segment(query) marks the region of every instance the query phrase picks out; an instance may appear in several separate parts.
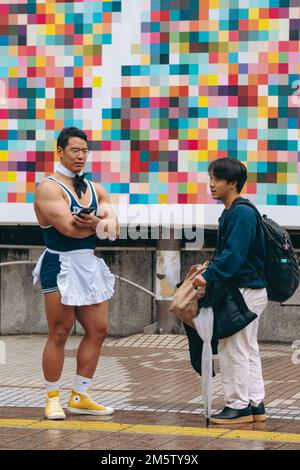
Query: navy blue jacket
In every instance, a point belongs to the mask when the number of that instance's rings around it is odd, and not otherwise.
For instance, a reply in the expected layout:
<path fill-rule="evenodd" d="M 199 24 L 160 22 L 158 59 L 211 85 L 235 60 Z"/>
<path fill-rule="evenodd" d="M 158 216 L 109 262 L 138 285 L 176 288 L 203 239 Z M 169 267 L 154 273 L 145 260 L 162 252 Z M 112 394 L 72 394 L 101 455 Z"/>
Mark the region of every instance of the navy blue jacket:
<path fill-rule="evenodd" d="M 252 275 L 258 274 L 264 271 L 266 256 L 266 248 L 264 232 L 258 216 L 253 208 L 244 204 L 240 204 L 230 209 L 224 209 L 219 220 L 216 257 L 206 270 L 202 275 L 207 282 L 222 282 L 234 279 L 238 287 L 247 287 L 255 289 L 266 287 L 266 284 L 262 275 L 257 279 L 251 279 Z"/>

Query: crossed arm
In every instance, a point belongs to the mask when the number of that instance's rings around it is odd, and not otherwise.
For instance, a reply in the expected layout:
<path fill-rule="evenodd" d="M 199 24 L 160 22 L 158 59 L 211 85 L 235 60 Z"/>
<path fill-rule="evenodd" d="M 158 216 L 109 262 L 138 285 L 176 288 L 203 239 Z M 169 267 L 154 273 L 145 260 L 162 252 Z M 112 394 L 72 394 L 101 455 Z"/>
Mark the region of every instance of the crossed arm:
<path fill-rule="evenodd" d="M 119 228 L 116 216 L 109 203 L 109 198 L 108 194 L 102 186 L 97 183 L 96 188 L 99 202 L 101 205 L 101 213 L 99 217 L 91 214 L 90 215 L 84 214 L 83 219 L 71 214 L 67 201 L 62 196 L 60 189 L 55 186 L 49 181 L 44 181 L 37 187 L 34 207 L 38 220 L 42 219 L 45 220 L 47 225 L 53 225 L 58 231 L 64 235 L 75 238 L 84 238 L 95 233 L 98 224 L 104 224 L 102 229 L 104 233 L 108 231 L 109 227 L 114 227 L 113 234 L 113 239 L 119 235 Z M 112 237 L 111 230 L 109 236 Z"/>
<path fill-rule="evenodd" d="M 101 184 L 94 184 L 97 193 L 99 204 L 101 211 L 98 217 L 91 215 L 83 214 L 81 218 L 77 216 L 74 216 L 76 226 L 83 228 L 89 227 L 91 226 L 96 232 L 98 237 L 102 239 L 109 238 L 115 238 L 119 237 L 120 231 L 119 224 L 115 212 L 112 207 L 109 200 L 109 196 L 107 192 Z"/>

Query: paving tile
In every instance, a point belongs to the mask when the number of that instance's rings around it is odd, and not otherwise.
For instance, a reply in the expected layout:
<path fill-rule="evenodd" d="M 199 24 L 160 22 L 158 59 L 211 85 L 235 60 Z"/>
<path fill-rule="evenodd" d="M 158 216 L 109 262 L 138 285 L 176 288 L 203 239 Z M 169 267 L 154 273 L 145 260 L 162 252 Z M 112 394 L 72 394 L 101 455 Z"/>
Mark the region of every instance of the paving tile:
<path fill-rule="evenodd" d="M 274 450 L 281 447 L 283 443 L 278 443 L 261 441 L 243 440 L 220 439 L 216 439 L 203 446 L 203 450 Z"/>
<path fill-rule="evenodd" d="M 127 338 L 108 338 L 105 342 L 101 359 L 95 374 L 91 392 L 92 397 L 102 403 L 113 404 L 116 408 L 116 414 L 108 417 L 66 416 L 69 421 L 85 421 L 122 422 L 134 424 L 141 423 L 157 425 L 204 427 L 203 409 L 201 387 L 201 378 L 192 370 L 189 360 L 187 337 L 179 335 L 148 335 L 138 334 Z M 0 337 L 6 344 L 9 360 L 5 366 L 0 366 L 1 381 L 0 388 L 0 419 L 28 419 L 43 420 L 45 394 L 41 366 L 41 359 L 46 337 L 42 336 L 19 336 L 15 337 Z M 270 418 L 264 423 L 255 423 L 242 426 L 230 426 L 231 429 L 241 429 L 259 431 L 272 431 L 300 433 L 300 367 L 292 364 L 290 345 L 267 343 L 262 343 L 260 347 L 266 388 L 266 397 L 265 401 L 267 414 Z M 62 435 L 66 446 L 74 447 L 101 445 L 101 449 L 117 445 L 131 446 L 131 438 L 139 446 L 176 446 L 213 445 L 210 438 L 196 438 L 189 436 L 180 436 L 158 435 L 152 436 L 134 435 L 125 438 L 118 433 L 103 433 L 91 431 L 49 430 L 38 430 L 19 428 L 0 428 L 0 444 L 5 447 L 26 445 L 31 448 L 36 442 L 38 447 L 50 443 L 51 448 L 61 448 Z M 73 336 L 68 339 L 65 364 L 61 381 L 62 403 L 66 406 L 76 367 L 76 352 L 82 337 Z M 223 408 L 223 396 L 220 373 L 213 379 L 213 397 L 212 412 Z M 274 443 L 263 443 L 233 440 L 232 446 L 258 448 L 269 445 L 273 448 Z M 231 445 L 231 440 L 217 439 L 214 445 Z M 218 359 L 214 358 L 215 368 L 219 372 Z"/>
<path fill-rule="evenodd" d="M 287 443 L 283 445 L 279 448 L 274 450 L 298 450 L 299 452 L 300 448 L 300 442 L 299 444 Z"/>

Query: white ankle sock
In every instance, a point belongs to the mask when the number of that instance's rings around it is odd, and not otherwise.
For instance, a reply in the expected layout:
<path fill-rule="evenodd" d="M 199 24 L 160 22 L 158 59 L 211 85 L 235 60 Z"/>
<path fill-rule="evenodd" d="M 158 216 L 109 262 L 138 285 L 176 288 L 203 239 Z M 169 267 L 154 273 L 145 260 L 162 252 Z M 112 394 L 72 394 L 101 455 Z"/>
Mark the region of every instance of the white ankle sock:
<path fill-rule="evenodd" d="M 45 380 L 45 385 L 47 393 L 49 393 L 53 391 L 59 390 L 59 381 L 53 382 L 49 382 Z"/>
<path fill-rule="evenodd" d="M 74 386 L 73 390 L 76 392 L 87 395 L 87 391 L 88 389 L 91 385 L 92 380 L 91 378 L 87 378 L 79 375 L 76 375 L 75 378 Z"/>

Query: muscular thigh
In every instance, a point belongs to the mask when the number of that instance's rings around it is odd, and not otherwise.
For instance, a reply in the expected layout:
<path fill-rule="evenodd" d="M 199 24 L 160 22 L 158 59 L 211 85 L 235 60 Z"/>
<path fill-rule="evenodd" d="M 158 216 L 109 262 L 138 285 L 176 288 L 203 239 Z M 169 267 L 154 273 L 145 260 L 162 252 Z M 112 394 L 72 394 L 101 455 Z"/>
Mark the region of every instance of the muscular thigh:
<path fill-rule="evenodd" d="M 71 330 L 74 323 L 74 306 L 66 306 L 61 303 L 61 295 L 59 291 L 53 292 L 44 294 L 46 315 L 50 333 L 59 328 L 67 330 Z"/>
<path fill-rule="evenodd" d="M 75 313 L 77 319 L 84 329 L 88 334 L 101 333 L 106 334 L 108 327 L 108 310 L 109 302 L 105 301 L 100 304 L 96 304 L 85 306 L 77 307 Z"/>

